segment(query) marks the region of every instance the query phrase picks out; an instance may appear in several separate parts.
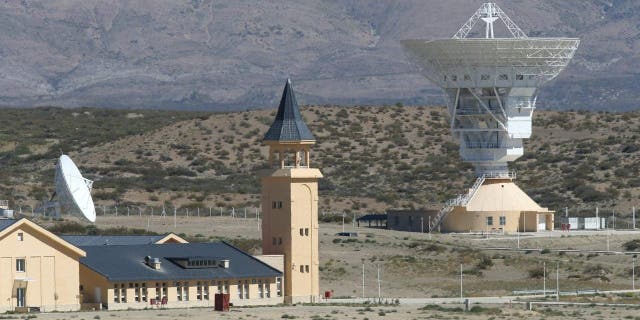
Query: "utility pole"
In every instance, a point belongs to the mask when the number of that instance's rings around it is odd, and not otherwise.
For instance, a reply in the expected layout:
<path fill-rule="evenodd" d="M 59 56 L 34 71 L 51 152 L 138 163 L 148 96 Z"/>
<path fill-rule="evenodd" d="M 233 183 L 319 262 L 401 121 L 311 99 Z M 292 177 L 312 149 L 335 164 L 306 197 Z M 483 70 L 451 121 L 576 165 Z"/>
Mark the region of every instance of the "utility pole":
<path fill-rule="evenodd" d="M 543 295 L 546 296 L 546 261 L 543 261 Z"/>
<path fill-rule="evenodd" d="M 377 265 L 377 273 L 378 291 L 378 300 L 379 304 L 381 300 L 381 288 L 380 271 L 380 267 L 378 263 Z"/>
<path fill-rule="evenodd" d="M 635 290 L 635 264 L 637 256 L 638 255 L 633 255 L 632 258 L 632 290 Z"/>
<path fill-rule="evenodd" d="M 559 263 L 557 263 L 556 266 L 557 267 L 556 270 L 556 301 L 559 301 L 560 292 L 559 289 Z"/>
<path fill-rule="evenodd" d="M 365 265 L 363 261 L 362 268 L 362 297 L 364 300 L 365 296 Z"/>
<path fill-rule="evenodd" d="M 460 298 L 463 299 L 463 268 L 462 270 L 463 266 L 464 265 L 460 264 Z"/>

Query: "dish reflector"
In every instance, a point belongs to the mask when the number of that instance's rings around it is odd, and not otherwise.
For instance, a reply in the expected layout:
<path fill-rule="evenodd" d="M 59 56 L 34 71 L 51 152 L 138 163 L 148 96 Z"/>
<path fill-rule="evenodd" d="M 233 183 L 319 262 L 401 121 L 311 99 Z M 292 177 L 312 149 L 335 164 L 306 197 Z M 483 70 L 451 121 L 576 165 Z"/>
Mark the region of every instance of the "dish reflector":
<path fill-rule="evenodd" d="M 67 155 L 62 155 L 59 159 L 56 169 L 55 179 L 57 196 L 62 212 L 70 214 L 85 219 L 93 223 L 96 219 L 96 214 L 94 204 L 91 195 L 91 190 L 93 181 L 84 178 L 75 164 Z"/>

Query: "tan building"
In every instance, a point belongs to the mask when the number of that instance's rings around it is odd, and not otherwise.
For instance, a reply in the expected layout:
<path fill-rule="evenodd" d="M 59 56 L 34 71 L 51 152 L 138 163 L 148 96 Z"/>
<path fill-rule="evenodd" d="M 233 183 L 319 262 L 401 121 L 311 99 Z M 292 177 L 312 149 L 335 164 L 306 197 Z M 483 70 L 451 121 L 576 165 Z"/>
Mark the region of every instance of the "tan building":
<path fill-rule="evenodd" d="M 282 272 L 252 256 L 224 242 L 213 243 L 174 243 L 152 244 L 96 245 L 82 247 L 88 255 L 80 260 L 80 288 L 83 299 L 83 307 L 87 308 L 117 310 L 129 309 L 211 307 L 215 305 L 214 294 L 225 293 L 230 295 L 230 301 L 234 306 L 280 304 L 284 302 L 284 295 L 282 283 Z"/>
<path fill-rule="evenodd" d="M 540 206 L 515 184 L 512 179 L 504 178 L 492 179 L 488 178 L 475 190 L 470 190 L 473 194 L 467 204 L 463 206 L 454 206 L 451 212 L 444 217 L 441 228 L 442 232 L 493 232 L 497 231 L 512 232 L 533 232 L 547 230 L 553 230 L 554 222 L 554 212 Z"/>
<path fill-rule="evenodd" d="M 285 303 L 307 302 L 313 302 L 319 299 L 318 219 L 318 179 L 322 177 L 321 171 L 310 167 L 310 148 L 315 142 L 315 138 L 308 128 L 301 116 L 290 81 L 287 81 L 275 119 L 262 141 L 269 146 L 269 158 L 272 169 L 268 175 L 262 177 L 262 247 L 264 255 L 284 255 Z"/>
<path fill-rule="evenodd" d="M 81 299 L 79 288 L 79 259 L 85 256 L 85 252 L 32 222 L 26 219 L 18 220 L 0 220 L 0 312 L 38 310 L 42 312 L 79 310 Z"/>

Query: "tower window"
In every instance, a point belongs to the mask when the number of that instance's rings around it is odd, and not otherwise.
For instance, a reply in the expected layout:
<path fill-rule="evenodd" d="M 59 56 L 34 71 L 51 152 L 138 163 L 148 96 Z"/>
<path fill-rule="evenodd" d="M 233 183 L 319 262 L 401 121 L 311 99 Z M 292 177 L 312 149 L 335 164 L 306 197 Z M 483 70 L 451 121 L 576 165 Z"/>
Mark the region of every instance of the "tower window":
<path fill-rule="evenodd" d="M 26 264 L 25 259 L 16 259 L 16 272 L 25 272 L 25 268 Z"/>

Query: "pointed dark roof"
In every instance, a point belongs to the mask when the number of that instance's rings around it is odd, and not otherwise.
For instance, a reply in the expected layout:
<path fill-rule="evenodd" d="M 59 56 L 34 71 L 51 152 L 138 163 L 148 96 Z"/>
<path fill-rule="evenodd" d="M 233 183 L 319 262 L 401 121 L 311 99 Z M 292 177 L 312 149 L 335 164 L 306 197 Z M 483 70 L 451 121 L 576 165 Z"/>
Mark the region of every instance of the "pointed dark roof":
<path fill-rule="evenodd" d="M 265 135 L 263 141 L 277 141 L 284 142 L 307 141 L 315 141 L 315 138 L 303 120 L 292 88 L 291 81 L 288 79 L 284 89 L 275 120 Z"/>

